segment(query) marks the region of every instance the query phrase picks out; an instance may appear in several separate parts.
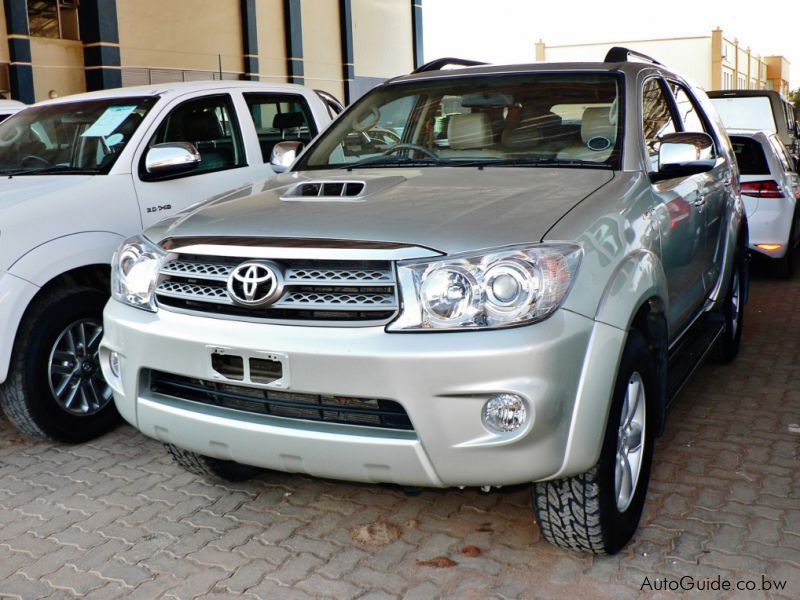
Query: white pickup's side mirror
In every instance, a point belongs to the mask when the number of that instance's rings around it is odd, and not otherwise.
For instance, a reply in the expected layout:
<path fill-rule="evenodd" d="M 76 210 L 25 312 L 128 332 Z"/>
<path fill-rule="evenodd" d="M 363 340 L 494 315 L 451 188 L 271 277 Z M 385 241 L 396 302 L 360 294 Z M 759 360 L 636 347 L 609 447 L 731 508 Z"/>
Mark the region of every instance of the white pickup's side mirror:
<path fill-rule="evenodd" d="M 293 141 L 285 141 L 277 143 L 274 147 L 271 154 L 270 165 L 275 173 L 282 173 L 287 171 L 295 161 L 302 150 L 303 146 L 303 142 Z"/>
<path fill-rule="evenodd" d="M 158 176 L 176 174 L 192 170 L 200 164 L 201 156 L 193 144 L 185 142 L 171 142 L 153 145 L 148 151 L 145 158 L 145 170 L 149 175 Z"/>

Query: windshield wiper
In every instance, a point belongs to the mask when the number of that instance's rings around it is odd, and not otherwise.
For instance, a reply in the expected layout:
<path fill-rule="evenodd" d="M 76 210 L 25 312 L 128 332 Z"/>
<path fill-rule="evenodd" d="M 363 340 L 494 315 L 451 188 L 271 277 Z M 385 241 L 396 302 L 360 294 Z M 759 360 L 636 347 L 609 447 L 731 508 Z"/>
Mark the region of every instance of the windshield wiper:
<path fill-rule="evenodd" d="M 484 159 L 464 161 L 453 161 L 447 166 L 464 167 L 536 167 L 540 166 L 575 167 L 584 167 L 609 169 L 614 168 L 610 164 L 591 161 L 572 159 L 542 158 L 509 158 L 505 159 Z"/>
<path fill-rule="evenodd" d="M 0 176 L 6 176 L 10 177 L 22 175 L 59 174 L 84 174 L 91 175 L 99 173 L 99 169 L 80 168 L 69 165 L 51 165 L 29 169 L 20 168 L 0 171 Z"/>
<path fill-rule="evenodd" d="M 441 165 L 442 161 L 433 158 L 419 159 L 415 159 L 403 157 L 376 156 L 354 162 L 355 163 L 344 164 L 339 167 L 344 169 L 351 170 L 355 168 L 367 168 L 391 166 L 417 167 L 428 166 L 434 166 Z"/>

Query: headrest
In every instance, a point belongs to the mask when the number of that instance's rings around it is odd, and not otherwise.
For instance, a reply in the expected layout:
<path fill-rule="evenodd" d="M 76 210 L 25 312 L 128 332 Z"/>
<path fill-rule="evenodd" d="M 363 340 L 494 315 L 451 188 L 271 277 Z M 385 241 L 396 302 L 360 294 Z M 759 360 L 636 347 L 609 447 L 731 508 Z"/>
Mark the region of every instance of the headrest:
<path fill-rule="evenodd" d="M 589 149 L 597 151 L 607 150 L 615 144 L 616 140 L 616 127 L 610 123 L 610 109 L 606 107 L 589 107 L 584 110 L 581 125 L 581 137 L 583 142 Z"/>
<path fill-rule="evenodd" d="M 509 148 L 524 149 L 558 137 L 562 130 L 562 118 L 558 115 L 549 111 L 541 114 L 536 114 L 530 109 L 522 108 L 519 120 L 514 127 L 503 132 L 502 144 Z"/>
<path fill-rule="evenodd" d="M 284 113 L 278 113 L 274 115 L 272 127 L 278 129 L 286 129 L 302 127 L 306 125 L 304 114 L 301 112 L 288 112 Z"/>
<path fill-rule="evenodd" d="M 448 123 L 448 139 L 450 148 L 460 150 L 485 148 L 493 145 L 494 141 L 489 115 L 485 113 L 452 114 Z"/>

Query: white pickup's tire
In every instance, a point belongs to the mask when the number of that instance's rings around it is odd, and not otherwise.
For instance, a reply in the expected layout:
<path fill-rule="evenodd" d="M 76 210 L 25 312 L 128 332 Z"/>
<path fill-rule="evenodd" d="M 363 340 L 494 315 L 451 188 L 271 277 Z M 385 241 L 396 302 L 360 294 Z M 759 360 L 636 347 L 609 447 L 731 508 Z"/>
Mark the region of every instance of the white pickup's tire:
<path fill-rule="evenodd" d="M 120 420 L 110 389 L 103 379 L 98 360 L 98 352 L 102 329 L 102 310 L 108 298 L 107 294 L 89 287 L 56 289 L 37 299 L 24 319 L 16 336 L 8 378 L 0 387 L 0 405 L 7 418 L 22 432 L 42 438 L 75 444 L 94 438 L 112 429 Z"/>
<path fill-rule="evenodd" d="M 179 448 L 171 444 L 165 444 L 165 447 L 175 462 L 188 471 L 205 478 L 215 478 L 233 482 L 246 481 L 262 473 L 263 469 L 231 461 L 209 457 L 187 450 Z"/>
<path fill-rule="evenodd" d="M 621 360 L 599 461 L 585 473 L 558 480 L 533 483 L 533 507 L 544 538 L 561 547 L 601 554 L 615 554 L 625 546 L 635 533 L 642 513 L 648 485 L 653 452 L 656 376 L 653 357 L 639 332 L 630 331 Z"/>

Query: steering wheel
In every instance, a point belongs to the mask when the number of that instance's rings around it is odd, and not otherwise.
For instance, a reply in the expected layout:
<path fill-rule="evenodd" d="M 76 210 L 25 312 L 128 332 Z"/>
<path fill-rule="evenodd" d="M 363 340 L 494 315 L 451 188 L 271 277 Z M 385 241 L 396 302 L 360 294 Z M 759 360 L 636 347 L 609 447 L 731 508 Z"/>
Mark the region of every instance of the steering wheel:
<path fill-rule="evenodd" d="M 401 143 L 393 146 L 382 153 L 384 155 L 391 155 L 397 151 L 406 149 L 418 151 L 432 158 L 437 159 L 439 158 L 438 154 L 426 147 L 417 144 L 409 143 Z"/>
<path fill-rule="evenodd" d="M 20 165 L 24 167 L 26 162 L 34 162 L 47 167 L 53 166 L 51 162 L 45 158 L 37 155 L 27 155 L 21 160 Z"/>

